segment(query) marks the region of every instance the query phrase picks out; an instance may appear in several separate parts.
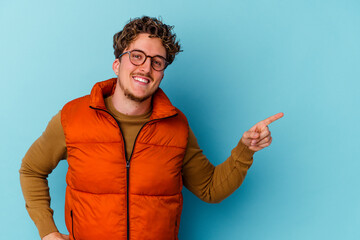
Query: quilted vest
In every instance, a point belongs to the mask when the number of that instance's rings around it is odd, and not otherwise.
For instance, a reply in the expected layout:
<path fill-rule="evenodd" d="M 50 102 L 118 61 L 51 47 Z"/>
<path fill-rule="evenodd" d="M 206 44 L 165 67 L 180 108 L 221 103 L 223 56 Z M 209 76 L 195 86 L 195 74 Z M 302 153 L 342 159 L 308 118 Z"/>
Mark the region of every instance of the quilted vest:
<path fill-rule="evenodd" d="M 152 239 L 161 240 L 177 239 L 182 208 L 182 176 L 181 171 L 188 138 L 188 124 L 184 115 L 172 105 L 161 89 L 157 90 L 152 99 L 153 110 L 149 121 L 143 125 L 136 138 L 133 150 L 129 161 L 126 160 L 125 145 L 121 130 L 117 121 L 107 110 L 104 103 L 104 98 L 112 94 L 116 84 L 116 79 L 111 79 L 96 84 L 89 95 L 73 100 L 64 106 L 61 113 L 61 120 L 65 135 L 69 166 L 66 178 L 65 219 L 71 240 L 148 240 Z"/>

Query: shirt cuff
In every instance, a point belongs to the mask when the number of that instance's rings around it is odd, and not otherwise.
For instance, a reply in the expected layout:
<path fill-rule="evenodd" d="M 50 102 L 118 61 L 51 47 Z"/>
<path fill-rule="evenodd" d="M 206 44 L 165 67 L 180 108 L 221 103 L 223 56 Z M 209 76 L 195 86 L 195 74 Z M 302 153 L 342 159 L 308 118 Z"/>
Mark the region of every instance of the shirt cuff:
<path fill-rule="evenodd" d="M 241 142 L 241 139 L 238 144 L 231 152 L 231 154 L 234 160 L 239 163 L 248 167 L 249 169 L 252 164 L 253 162 L 253 156 L 255 152 L 255 151 L 250 150 L 246 145 Z"/>
<path fill-rule="evenodd" d="M 52 217 L 45 217 L 35 223 L 37 228 L 39 232 L 40 237 L 42 238 L 47 235 L 53 232 L 58 232 L 58 230 L 56 226 Z"/>

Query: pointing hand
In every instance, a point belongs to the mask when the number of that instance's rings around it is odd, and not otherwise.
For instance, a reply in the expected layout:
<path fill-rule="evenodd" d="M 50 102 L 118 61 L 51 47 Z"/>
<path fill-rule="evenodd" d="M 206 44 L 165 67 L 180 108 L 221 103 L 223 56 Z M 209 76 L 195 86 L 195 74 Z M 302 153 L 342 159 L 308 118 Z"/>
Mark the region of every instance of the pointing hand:
<path fill-rule="evenodd" d="M 254 151 L 258 151 L 270 145 L 272 141 L 271 133 L 269 130 L 268 125 L 284 116 L 284 114 L 282 113 L 278 113 L 262 121 L 261 121 L 254 125 L 254 126 L 244 133 L 240 141 L 247 146 L 250 150 Z"/>

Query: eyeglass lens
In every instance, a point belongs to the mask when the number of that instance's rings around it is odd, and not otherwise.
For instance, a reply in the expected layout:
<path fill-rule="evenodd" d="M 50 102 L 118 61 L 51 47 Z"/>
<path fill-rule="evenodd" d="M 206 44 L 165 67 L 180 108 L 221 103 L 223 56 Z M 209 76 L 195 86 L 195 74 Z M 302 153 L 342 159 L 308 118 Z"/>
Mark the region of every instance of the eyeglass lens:
<path fill-rule="evenodd" d="M 143 52 L 135 50 L 134 50 L 129 53 L 130 60 L 134 65 L 141 65 L 145 62 L 147 57 L 151 58 L 151 65 L 155 70 L 160 71 L 164 70 L 166 66 L 166 60 L 161 57 L 157 56 L 152 57 L 148 56 L 146 56 Z"/>

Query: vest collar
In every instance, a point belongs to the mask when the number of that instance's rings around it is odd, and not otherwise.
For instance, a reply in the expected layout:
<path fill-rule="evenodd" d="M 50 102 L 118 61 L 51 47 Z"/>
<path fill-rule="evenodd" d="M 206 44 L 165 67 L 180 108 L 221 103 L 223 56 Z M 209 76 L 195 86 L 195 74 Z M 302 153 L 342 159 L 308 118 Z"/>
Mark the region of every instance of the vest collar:
<path fill-rule="evenodd" d="M 162 90 L 163 89 L 158 88 L 158 89 L 155 93 L 152 98 L 152 113 L 150 117 L 150 120 L 165 118 L 170 117 L 177 114 L 176 108 L 172 105 L 170 101 L 166 95 Z M 115 89 L 117 78 L 113 78 L 105 81 L 99 82 L 95 84 L 91 91 L 90 96 L 90 107 L 106 110 L 104 99 L 105 98 L 113 94 Z"/>

